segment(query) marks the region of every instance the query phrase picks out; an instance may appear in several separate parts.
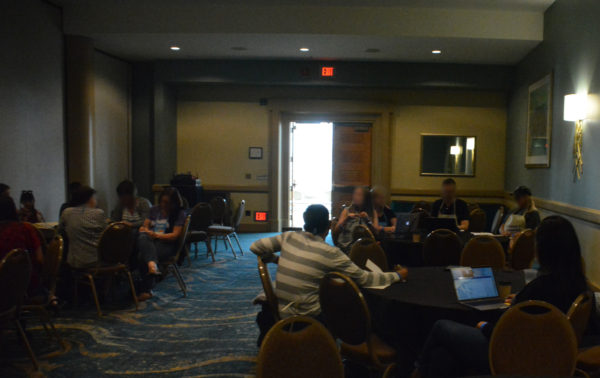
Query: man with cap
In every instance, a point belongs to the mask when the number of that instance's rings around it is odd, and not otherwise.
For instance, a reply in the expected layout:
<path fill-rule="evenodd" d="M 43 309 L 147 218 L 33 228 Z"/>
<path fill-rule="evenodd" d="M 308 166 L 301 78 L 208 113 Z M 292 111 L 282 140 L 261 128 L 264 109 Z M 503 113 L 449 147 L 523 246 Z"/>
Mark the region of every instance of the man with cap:
<path fill-rule="evenodd" d="M 500 228 L 502 234 L 509 235 L 513 235 L 519 233 L 525 229 L 530 229 L 535 230 L 540 225 L 541 221 L 540 215 L 532 198 L 532 192 L 527 186 L 520 186 L 514 190 L 513 197 L 518 206 L 518 208 L 512 211 L 506 219 L 505 223 Z"/>

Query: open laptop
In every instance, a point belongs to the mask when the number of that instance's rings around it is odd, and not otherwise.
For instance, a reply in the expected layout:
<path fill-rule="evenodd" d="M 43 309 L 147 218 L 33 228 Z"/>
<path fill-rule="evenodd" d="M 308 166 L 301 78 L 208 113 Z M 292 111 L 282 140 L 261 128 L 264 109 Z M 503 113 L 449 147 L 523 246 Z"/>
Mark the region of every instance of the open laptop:
<path fill-rule="evenodd" d="M 396 225 L 395 234 L 398 236 L 408 236 L 410 233 L 410 225 L 411 225 L 410 221 L 411 221 L 409 213 L 397 213 L 397 221 Z"/>
<path fill-rule="evenodd" d="M 492 269 L 489 267 L 476 268 L 466 267 L 454 267 L 450 269 L 453 278 L 456 294 L 459 302 L 465 305 L 481 311 L 499 309 L 508 307 L 505 303 L 503 298 L 499 297 Z"/>

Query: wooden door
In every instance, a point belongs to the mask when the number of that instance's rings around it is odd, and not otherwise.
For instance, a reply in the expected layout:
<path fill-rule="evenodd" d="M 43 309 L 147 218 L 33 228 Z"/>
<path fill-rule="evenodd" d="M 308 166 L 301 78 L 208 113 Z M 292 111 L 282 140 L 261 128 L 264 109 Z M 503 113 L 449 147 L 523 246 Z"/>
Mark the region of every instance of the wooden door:
<path fill-rule="evenodd" d="M 333 134 L 332 194 L 332 216 L 339 217 L 343 204 L 350 205 L 353 188 L 357 186 L 371 186 L 371 156 L 372 128 L 370 123 L 334 123 Z"/>

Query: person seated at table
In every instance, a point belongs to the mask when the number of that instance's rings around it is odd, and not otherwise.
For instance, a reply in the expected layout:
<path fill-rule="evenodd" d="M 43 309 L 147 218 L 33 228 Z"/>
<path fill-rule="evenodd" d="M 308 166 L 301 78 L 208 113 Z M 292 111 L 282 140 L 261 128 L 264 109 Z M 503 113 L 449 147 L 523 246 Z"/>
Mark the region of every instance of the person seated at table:
<path fill-rule="evenodd" d="M 6 185 L 8 184 L 0 183 L 0 196 L 6 196 L 10 197 L 10 186 Z"/>
<path fill-rule="evenodd" d="M 386 204 L 386 194 L 382 188 L 375 187 L 370 191 L 374 209 L 373 225 L 374 229 L 380 233 L 384 232 L 388 233 L 392 233 L 396 231 L 397 217 L 393 210 Z"/>
<path fill-rule="evenodd" d="M 10 196 L 0 196 L 0 260 L 4 259 L 7 254 L 14 249 L 24 249 L 29 253 L 32 266 L 30 281 L 27 293 L 31 296 L 37 296 L 42 295 L 44 291 L 41 285 L 39 274 L 44 261 L 40 238 L 36 229 L 30 224 L 18 221 L 17 209 L 13 200 Z"/>
<path fill-rule="evenodd" d="M 62 204 L 59 211 L 59 219 L 65 209 L 69 207 L 74 207 L 72 197 L 74 192 L 75 192 L 83 186 L 80 182 L 71 182 L 68 187 L 68 200 L 67 202 Z"/>
<path fill-rule="evenodd" d="M 330 230 L 329 210 L 322 205 L 310 205 L 303 214 L 305 231 L 287 232 L 271 237 L 264 238 L 256 241 L 251 245 L 250 250 L 266 262 L 274 262 L 278 264 L 276 277 L 275 292 L 279 302 L 279 311 L 282 318 L 298 315 L 319 317 L 321 311 L 319 301 L 319 287 L 321 279 L 329 272 L 339 272 L 353 279 L 360 286 L 364 287 L 386 285 L 406 279 L 408 272 L 405 268 L 400 267 L 394 272 L 383 272 L 379 273 L 363 270 L 353 263 L 346 254 L 339 249 L 324 242 Z M 274 254 L 281 251 L 279 258 Z"/>
<path fill-rule="evenodd" d="M 32 191 L 28 190 L 23 190 L 20 197 L 20 202 L 21 206 L 19 210 L 18 216 L 20 221 L 24 222 L 35 223 L 40 223 L 44 222 L 44 218 L 41 212 L 38 211 L 35 207 L 35 199 Z"/>
<path fill-rule="evenodd" d="M 137 300 L 144 301 L 152 297 L 151 290 L 154 284 L 154 277 L 161 274 L 158 268 L 159 263 L 175 255 L 177 251 L 177 241 L 181 235 L 186 216 L 181 205 L 181 199 L 179 193 L 176 188 L 168 187 L 159 195 L 159 205 L 152 207 L 147 218 L 139 229 L 139 235 L 137 243 L 139 251 L 140 265 L 140 270 L 144 277 L 144 283 L 139 296 Z"/>
<path fill-rule="evenodd" d="M 150 204 L 148 200 L 141 197 L 137 197 L 137 192 L 135 184 L 129 180 L 124 180 L 118 185 L 116 189 L 119 201 L 118 203 L 111 213 L 111 221 L 116 222 L 124 222 L 137 230 L 143 225 L 145 220 L 149 218 L 150 212 Z"/>
<path fill-rule="evenodd" d="M 101 209 L 97 208 L 96 191 L 92 188 L 88 186 L 83 186 L 75 191 L 72 196 L 72 205 L 75 207 L 69 207 L 64 210 L 59 222 L 58 232 L 67 236 L 69 241 L 68 247 L 67 262 L 70 267 L 78 269 L 90 267 L 98 264 L 98 254 L 97 245 L 100 238 L 108 223 L 104 211 Z"/>
<path fill-rule="evenodd" d="M 353 241 L 353 232 L 356 227 L 360 225 L 364 225 L 372 227 L 373 223 L 372 222 L 374 211 L 369 189 L 365 187 L 359 186 L 354 189 L 352 196 L 352 202 L 350 206 L 343 209 L 337 222 L 335 231 L 338 235 L 336 244 L 342 250 L 347 253 L 351 247 Z"/>
<path fill-rule="evenodd" d="M 457 225 L 458 229 L 466 231 L 469 226 L 469 214 L 467 202 L 457 198 L 456 191 L 456 184 L 455 180 L 451 178 L 448 178 L 443 181 L 442 185 L 441 196 L 442 198 L 434 202 L 432 209 L 431 216 L 439 218 L 447 218 L 455 220 Z"/>
<path fill-rule="evenodd" d="M 559 216 L 551 216 L 542 221 L 536 233 L 536 243 L 537 257 L 540 264 L 540 274 L 515 296 L 511 295 L 506 302 L 510 304 L 516 304 L 530 300 L 538 300 L 550 303 L 566 314 L 574 300 L 582 293 L 588 289 L 585 275 L 582 268 L 580 246 L 575 230 L 569 221 Z M 468 372 L 477 375 L 489 375 L 488 345 L 495 323 L 480 322 L 474 327 L 446 320 L 440 320 L 434 324 L 417 363 L 417 369 L 414 376 L 434 377 L 439 376 L 461 376 Z"/>
<path fill-rule="evenodd" d="M 536 207 L 532 197 L 532 192 L 527 186 L 519 186 L 513 193 L 514 200 L 517 202 L 518 208 L 512 211 L 501 226 L 499 231 L 506 236 L 513 235 L 513 236 L 521 232 L 525 229 L 535 230 L 540 225 L 541 221 L 540 214 Z"/>

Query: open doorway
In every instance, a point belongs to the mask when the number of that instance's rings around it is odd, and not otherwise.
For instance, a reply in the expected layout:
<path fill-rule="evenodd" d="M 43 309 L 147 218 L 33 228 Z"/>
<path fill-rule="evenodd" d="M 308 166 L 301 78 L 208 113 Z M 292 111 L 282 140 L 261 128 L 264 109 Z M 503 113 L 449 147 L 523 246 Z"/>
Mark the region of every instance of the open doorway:
<path fill-rule="evenodd" d="M 332 206 L 332 170 L 333 148 L 333 122 L 306 123 L 290 122 L 290 164 L 289 171 L 290 205 L 289 209 L 290 225 L 294 227 L 303 227 L 303 213 L 309 204 L 321 204 L 328 208 L 331 213 Z"/>

